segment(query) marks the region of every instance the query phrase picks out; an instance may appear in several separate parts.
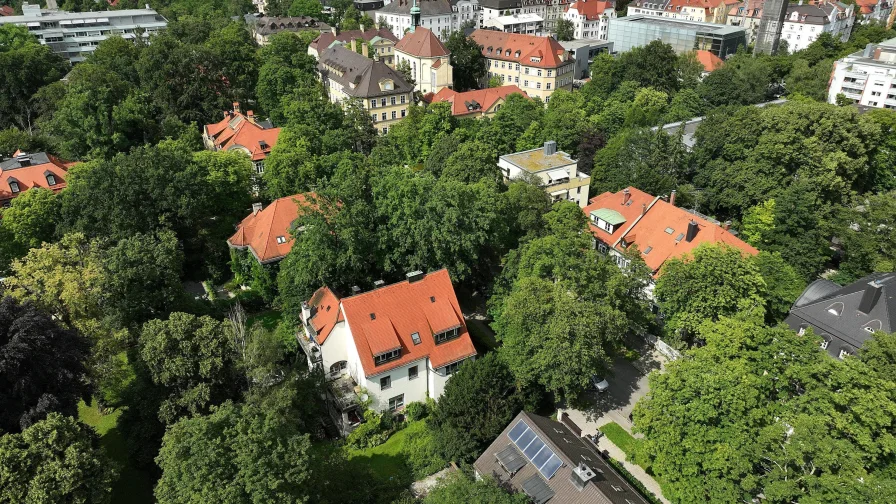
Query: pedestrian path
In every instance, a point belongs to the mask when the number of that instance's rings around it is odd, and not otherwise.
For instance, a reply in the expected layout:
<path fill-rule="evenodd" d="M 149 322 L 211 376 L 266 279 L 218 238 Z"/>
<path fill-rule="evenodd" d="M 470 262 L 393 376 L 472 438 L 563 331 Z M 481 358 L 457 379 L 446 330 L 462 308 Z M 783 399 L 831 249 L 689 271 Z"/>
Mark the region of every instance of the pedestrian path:
<path fill-rule="evenodd" d="M 659 500 L 665 504 L 670 504 L 670 501 L 664 498 L 659 485 L 653 477 L 648 474 L 639 466 L 627 461 L 625 453 L 609 440 L 606 436 L 602 436 L 598 441 L 598 446 L 601 450 L 605 450 L 609 453 L 610 457 L 620 462 L 630 474 L 643 484 L 645 488 L 656 496 Z"/>

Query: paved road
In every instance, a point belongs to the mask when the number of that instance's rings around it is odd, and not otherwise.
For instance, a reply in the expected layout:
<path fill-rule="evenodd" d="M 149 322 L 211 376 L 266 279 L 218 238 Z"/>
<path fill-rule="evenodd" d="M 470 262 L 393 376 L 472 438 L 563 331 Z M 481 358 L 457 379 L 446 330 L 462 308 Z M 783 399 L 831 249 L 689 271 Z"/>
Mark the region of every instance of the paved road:
<path fill-rule="evenodd" d="M 595 434 L 599 427 L 614 421 L 631 433 L 632 427 L 629 417 L 637 401 L 648 392 L 647 373 L 655 369 L 661 369 L 666 360 L 659 352 L 645 347 L 642 358 L 633 363 L 621 358 L 614 362 L 613 375 L 607 378 L 610 385 L 609 390 L 604 394 L 591 393 L 586 396 L 585 404 L 580 404 L 574 409 L 563 410 L 586 433 Z M 604 436 L 599 441 L 598 446 L 608 451 L 611 457 L 622 462 L 628 471 L 665 503 L 670 502 L 662 496 L 658 483 L 640 467 L 627 461 L 624 453 Z"/>

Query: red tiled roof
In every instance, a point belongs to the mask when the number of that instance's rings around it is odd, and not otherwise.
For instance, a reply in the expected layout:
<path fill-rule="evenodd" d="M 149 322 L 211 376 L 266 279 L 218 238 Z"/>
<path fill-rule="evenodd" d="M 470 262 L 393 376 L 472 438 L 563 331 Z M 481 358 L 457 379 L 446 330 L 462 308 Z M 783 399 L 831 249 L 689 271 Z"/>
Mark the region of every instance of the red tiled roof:
<path fill-rule="evenodd" d="M 706 72 L 711 72 L 723 65 L 723 61 L 717 56 L 709 51 L 705 50 L 697 50 L 696 55 L 698 60 L 703 66 Z"/>
<path fill-rule="evenodd" d="M 418 27 L 412 32 L 408 32 L 395 46 L 395 50 L 420 57 L 436 57 L 447 56 L 450 54 L 442 42 L 434 35 L 430 29 L 422 27 Z"/>
<path fill-rule="evenodd" d="M 310 319 L 310 324 L 314 327 L 316 334 L 316 342 L 322 346 L 336 324 L 344 320 L 340 306 L 339 298 L 327 287 L 325 286 L 318 289 L 312 296 L 308 303 L 309 307 L 314 310 L 314 314 Z"/>
<path fill-rule="evenodd" d="M 204 126 L 206 136 L 210 137 L 218 150 L 246 149 L 252 160 L 257 161 L 265 159 L 277 142 L 280 128 L 264 128 L 250 112 L 246 114 L 234 111 L 226 113 L 222 121 Z"/>
<path fill-rule="evenodd" d="M 32 188 L 38 187 L 52 190 L 57 193 L 66 187 L 67 170 L 78 163 L 67 162 L 46 153 L 35 153 L 30 155 L 24 166 L 17 158 L 22 152 L 17 150 L 13 158 L 0 162 L 0 201 L 7 201 Z M 10 182 L 17 182 L 19 192 L 13 193 L 10 186 Z M 48 175 L 52 175 L 55 180 L 55 185 L 49 185 Z"/>
<path fill-rule="evenodd" d="M 568 6 L 567 11 L 570 9 L 576 9 L 579 15 L 584 15 L 587 20 L 595 20 L 600 18 L 600 17 L 605 11 L 614 9 L 614 1 L 593 1 L 581 0 Z"/>
<path fill-rule="evenodd" d="M 11 16 L 15 15 L 15 13 L 14 9 L 10 6 L 4 5 L 5 6 L 0 6 L 0 16 Z"/>
<path fill-rule="evenodd" d="M 297 194 L 277 199 L 265 208 L 248 216 L 237 226 L 237 231 L 226 241 L 230 246 L 236 248 L 244 248 L 248 247 L 259 261 L 264 264 L 281 259 L 287 255 L 293 246 L 293 238 L 289 231 L 291 225 L 299 217 L 299 206 L 310 208 L 311 204 L 303 194 Z M 285 241 L 278 243 L 278 237 Z"/>
<path fill-rule="evenodd" d="M 590 220 L 590 212 L 601 209 L 608 209 L 620 213 L 626 221 L 617 227 L 612 234 L 590 223 L 590 228 L 593 235 L 599 240 L 620 252 L 624 250 L 622 244 L 636 244 L 646 264 L 656 275 L 661 267 L 668 259 L 682 256 L 703 243 L 727 244 L 752 255 L 758 254 L 758 250 L 738 238 L 729 231 L 716 224 L 633 187 L 628 187 L 630 198 L 628 204 L 624 204 L 624 191 L 614 193 L 606 192 L 590 200 L 588 205 L 583 210 Z M 698 229 L 696 236 L 689 242 L 679 235 L 686 235 L 690 221 L 696 222 Z"/>
<path fill-rule="evenodd" d="M 863 14 L 871 14 L 874 10 L 878 3 L 878 0 L 856 0 L 856 5 L 860 6 L 860 12 Z"/>
<path fill-rule="evenodd" d="M 459 116 L 470 114 L 481 113 L 490 109 L 497 101 L 506 99 L 507 96 L 514 93 L 518 93 L 528 98 L 527 94 L 515 85 L 500 86 L 500 87 L 469 91 L 460 93 L 450 89 L 444 88 L 434 95 L 429 93 L 424 99 L 431 103 L 448 102 L 452 104 L 452 115 Z M 473 110 L 468 109 L 466 103 L 471 103 L 475 100 L 481 107 Z"/>
<path fill-rule="evenodd" d="M 347 298 L 342 300 L 342 306 L 352 334 L 365 374 L 369 377 L 424 358 L 429 357 L 433 369 L 477 355 L 469 335 L 448 272 L 444 269 L 429 274 L 414 282 L 404 281 Z M 459 337 L 436 346 L 433 333 L 443 331 L 452 327 L 458 327 Z M 374 365 L 374 356 L 395 349 L 401 349 L 401 357 L 378 366 Z M 411 335 L 418 332 L 421 344 L 414 344 Z"/>
<path fill-rule="evenodd" d="M 565 50 L 553 37 L 542 37 L 531 35 L 506 33 L 501 31 L 477 29 L 469 37 L 481 46 L 483 55 L 487 58 L 516 62 L 527 66 L 543 68 L 555 68 L 565 63 Z M 539 61 L 531 61 L 534 57 Z"/>

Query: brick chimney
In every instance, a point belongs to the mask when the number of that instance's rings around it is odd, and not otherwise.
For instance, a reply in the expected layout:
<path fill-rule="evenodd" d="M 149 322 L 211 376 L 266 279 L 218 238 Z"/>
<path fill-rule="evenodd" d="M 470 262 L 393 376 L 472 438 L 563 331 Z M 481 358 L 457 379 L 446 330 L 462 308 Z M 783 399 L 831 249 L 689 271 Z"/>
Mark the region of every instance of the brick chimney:
<path fill-rule="evenodd" d="M 254 111 L 252 110 L 247 110 L 246 115 L 248 120 L 253 123 L 255 122 Z"/>
<path fill-rule="evenodd" d="M 623 193 L 622 204 L 623 206 L 627 204 L 630 200 L 631 196 L 629 189 L 625 189 L 621 192 Z"/>
<path fill-rule="evenodd" d="M 362 43 L 362 54 L 365 58 L 369 57 L 369 52 L 368 45 L 365 41 L 365 43 Z"/>
<path fill-rule="evenodd" d="M 334 37 L 338 35 L 337 30 L 337 29 L 334 25 L 331 29 L 332 34 Z"/>
<path fill-rule="evenodd" d="M 241 113 L 240 107 L 240 103 L 238 102 L 233 102 L 233 109 L 234 113 Z"/>
<path fill-rule="evenodd" d="M 675 205 L 676 194 L 676 190 L 672 190 L 669 197 L 669 204 L 673 206 Z"/>

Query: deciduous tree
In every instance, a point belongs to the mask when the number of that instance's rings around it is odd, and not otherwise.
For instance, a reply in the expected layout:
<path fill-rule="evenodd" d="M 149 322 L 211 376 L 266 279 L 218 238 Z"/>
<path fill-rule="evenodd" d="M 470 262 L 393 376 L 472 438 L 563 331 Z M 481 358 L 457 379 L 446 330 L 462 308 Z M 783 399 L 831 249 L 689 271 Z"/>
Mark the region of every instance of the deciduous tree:
<path fill-rule="evenodd" d="M 455 89 L 459 91 L 465 91 L 479 88 L 486 74 L 486 60 L 482 54 L 480 46 L 461 31 L 455 31 L 450 34 L 445 44 L 451 55 L 450 60 L 453 69 L 454 83 Z"/>

